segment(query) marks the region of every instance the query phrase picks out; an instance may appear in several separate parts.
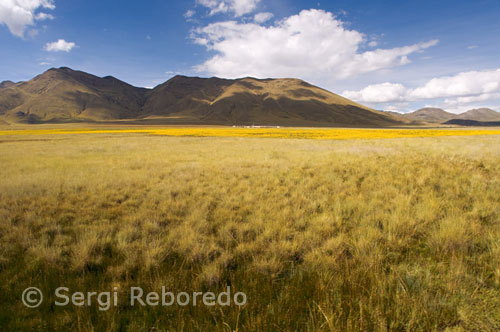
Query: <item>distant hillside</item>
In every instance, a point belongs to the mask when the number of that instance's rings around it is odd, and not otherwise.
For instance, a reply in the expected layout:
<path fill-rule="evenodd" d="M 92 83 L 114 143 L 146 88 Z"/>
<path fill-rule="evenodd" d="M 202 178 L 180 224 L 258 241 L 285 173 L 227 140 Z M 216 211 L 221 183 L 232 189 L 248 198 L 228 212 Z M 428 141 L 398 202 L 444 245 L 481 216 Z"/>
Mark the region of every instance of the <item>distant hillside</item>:
<path fill-rule="evenodd" d="M 411 113 L 404 114 L 404 117 L 410 119 L 417 121 L 432 123 L 439 123 L 452 124 L 449 120 L 469 120 L 483 122 L 500 121 L 500 113 L 490 109 L 486 108 L 475 109 L 459 114 L 450 113 L 443 110 L 439 108 L 423 108 Z"/>
<path fill-rule="evenodd" d="M 493 110 L 486 108 L 482 108 L 478 109 L 473 109 L 454 117 L 454 118 L 459 119 L 465 120 L 486 121 L 500 121 L 500 113 L 497 112 Z"/>
<path fill-rule="evenodd" d="M 403 124 L 408 125 L 419 125 L 422 123 L 419 121 L 417 121 L 404 116 L 404 114 L 398 112 L 392 111 L 380 111 L 387 115 L 391 117 L 397 121 Z"/>
<path fill-rule="evenodd" d="M 404 118 L 405 117 L 412 120 L 421 122 L 440 123 L 444 122 L 453 118 L 454 114 L 447 112 L 442 109 L 438 108 L 423 108 L 413 112 L 404 114 Z"/>
<path fill-rule="evenodd" d="M 151 90 L 134 87 L 110 76 L 102 78 L 67 68 L 51 69 L 29 81 L 9 86 L 0 90 L 0 113 L 7 121 L 31 123 L 52 122 L 133 120 L 145 123 L 159 122 L 164 123 L 195 124 L 218 124 L 229 125 L 246 124 L 269 125 L 375 127 L 397 125 L 403 123 L 395 116 L 374 110 L 332 93 L 297 79 L 263 79 L 246 78 L 233 80 L 214 78 L 202 78 L 177 76 Z"/>
<path fill-rule="evenodd" d="M 11 86 L 15 85 L 15 83 L 11 81 L 4 81 L 0 83 L 0 89 L 7 88 Z"/>

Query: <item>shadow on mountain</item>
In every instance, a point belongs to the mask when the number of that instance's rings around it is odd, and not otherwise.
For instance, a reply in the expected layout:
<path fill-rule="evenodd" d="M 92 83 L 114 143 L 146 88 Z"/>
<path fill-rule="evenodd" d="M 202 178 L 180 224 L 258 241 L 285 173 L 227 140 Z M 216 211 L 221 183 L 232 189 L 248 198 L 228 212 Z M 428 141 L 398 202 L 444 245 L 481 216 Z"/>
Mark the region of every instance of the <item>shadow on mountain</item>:
<path fill-rule="evenodd" d="M 29 81 L 17 84 L 6 84 L 0 91 L 0 112 L 7 121 L 28 123 L 79 122 L 113 122 L 179 124 L 258 125 L 310 126 L 375 127 L 387 127 L 404 124 L 396 116 L 374 110 L 298 79 L 257 79 L 253 78 L 229 79 L 176 76 L 152 89 L 136 88 L 111 76 L 101 77 L 63 67 L 58 69 L 53 68 Z"/>
<path fill-rule="evenodd" d="M 500 121 L 483 121 L 467 120 L 457 119 L 453 119 L 443 123 L 443 124 L 450 125 L 468 126 L 487 127 L 500 127 Z"/>

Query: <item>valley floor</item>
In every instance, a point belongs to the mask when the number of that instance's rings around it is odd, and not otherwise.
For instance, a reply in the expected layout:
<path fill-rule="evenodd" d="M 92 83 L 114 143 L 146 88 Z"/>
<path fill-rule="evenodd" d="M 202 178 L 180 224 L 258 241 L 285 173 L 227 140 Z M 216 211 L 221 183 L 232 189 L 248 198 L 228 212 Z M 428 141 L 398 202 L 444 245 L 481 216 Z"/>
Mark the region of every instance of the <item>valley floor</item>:
<path fill-rule="evenodd" d="M 258 134 L 234 135 L 238 129 L 218 129 L 230 134 L 213 135 L 214 128 L 162 128 L 91 132 L 84 128 L 49 128 L 30 132 L 0 131 L 0 331 L 384 331 L 500 331 L 500 132 L 460 130 L 450 135 L 416 133 L 367 130 L 298 130 L 283 137 L 278 128 Z M 247 295 L 246 306 L 161 306 L 131 307 L 122 304 L 101 312 L 98 306 L 54 307 L 54 289 L 63 286 L 84 292 L 121 290 L 120 297 L 133 285 L 154 292 L 164 286 L 174 292 L 222 292 L 228 286 Z M 28 310 L 20 300 L 24 288 L 37 287 L 46 295 L 40 307 Z M 330 139 L 350 133 L 341 140 Z M 179 130 L 192 130 L 177 135 Z"/>
<path fill-rule="evenodd" d="M 138 134 L 158 136 L 191 137 L 242 137 L 265 138 L 305 139 L 328 140 L 376 139 L 399 138 L 426 137 L 461 136 L 475 136 L 500 135 L 500 128 L 490 128 L 478 127 L 472 128 L 442 127 L 415 127 L 384 129 L 350 128 L 304 128 L 282 127 L 235 127 L 193 126 L 189 127 L 183 126 L 141 126 L 73 124 L 64 126 L 58 125 L 39 125 L 35 126 L 25 125 L 18 125 L 10 127 L 0 127 L 0 139 L 4 137 L 54 135 L 85 134 Z"/>

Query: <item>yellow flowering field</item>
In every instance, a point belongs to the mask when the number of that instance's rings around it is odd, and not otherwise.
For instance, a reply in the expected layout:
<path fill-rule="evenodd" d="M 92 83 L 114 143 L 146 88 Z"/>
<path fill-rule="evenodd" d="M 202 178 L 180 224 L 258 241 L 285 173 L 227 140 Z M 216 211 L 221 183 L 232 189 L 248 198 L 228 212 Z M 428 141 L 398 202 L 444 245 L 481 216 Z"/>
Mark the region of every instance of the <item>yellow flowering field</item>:
<path fill-rule="evenodd" d="M 168 128 L 121 129 L 37 129 L 15 130 L 6 130 L 0 131 L 0 136 L 11 135 L 50 135 L 73 134 L 108 134 L 139 133 L 152 135 L 171 136 L 216 137 L 249 137 L 272 138 L 309 139 L 337 140 L 344 139 L 373 139 L 394 138 L 460 136 L 500 135 L 500 130 L 496 129 L 394 129 L 308 129 L 286 128 L 215 128 L 187 127 L 170 127 Z"/>

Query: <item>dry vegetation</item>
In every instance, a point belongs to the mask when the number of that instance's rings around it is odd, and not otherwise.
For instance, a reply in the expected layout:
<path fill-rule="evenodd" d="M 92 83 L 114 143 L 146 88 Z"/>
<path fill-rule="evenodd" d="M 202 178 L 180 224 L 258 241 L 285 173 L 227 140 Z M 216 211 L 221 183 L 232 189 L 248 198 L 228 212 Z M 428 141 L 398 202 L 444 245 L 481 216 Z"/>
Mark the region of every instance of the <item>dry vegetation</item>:
<path fill-rule="evenodd" d="M 446 331 L 500 331 L 500 136 L 409 138 L 378 140 L 308 140 L 213 137 L 179 137 L 149 136 L 142 133 L 2 136 L 0 142 L 0 331 L 331 331 Z M 101 313 L 96 307 L 64 308 L 52 306 L 50 294 L 59 285 L 82 291 L 110 291 L 114 285 L 122 289 L 136 285 L 152 291 L 164 285 L 174 291 L 221 291 L 228 285 L 249 295 L 246 307 L 167 307 L 131 308 L 124 305 Z M 27 286 L 39 286 L 47 295 L 43 305 L 36 309 L 24 308 L 19 296 Z"/>

